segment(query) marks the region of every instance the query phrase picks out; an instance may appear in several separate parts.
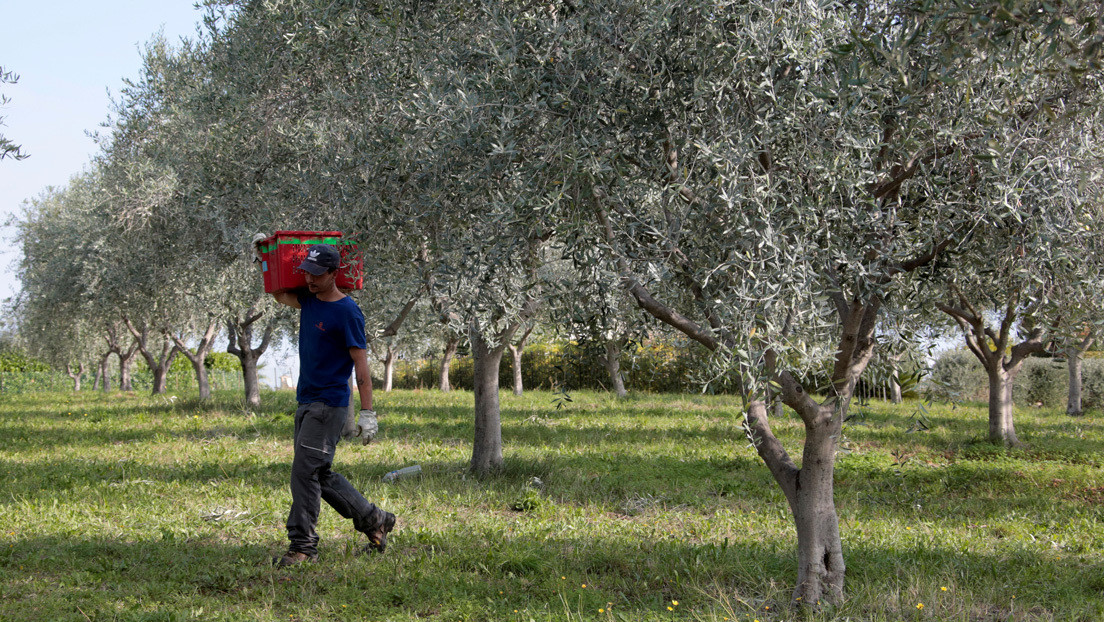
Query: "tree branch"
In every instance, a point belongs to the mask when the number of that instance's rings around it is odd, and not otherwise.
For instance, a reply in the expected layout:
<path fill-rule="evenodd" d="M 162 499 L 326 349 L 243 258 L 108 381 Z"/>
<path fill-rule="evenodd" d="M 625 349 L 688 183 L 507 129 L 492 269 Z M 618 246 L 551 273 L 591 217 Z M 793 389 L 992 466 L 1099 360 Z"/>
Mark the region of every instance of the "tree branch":
<path fill-rule="evenodd" d="M 762 401 L 749 402 L 746 414 L 749 439 L 783 491 L 791 507 L 797 508 L 797 480 L 800 471 L 778 439 L 773 435 L 768 420 L 766 404 Z"/>
<path fill-rule="evenodd" d="M 618 266 L 621 273 L 620 278 L 623 286 L 641 308 L 657 319 L 673 327 L 711 350 L 717 350 L 720 344 L 714 336 L 693 321 L 655 299 L 647 289 L 635 279 L 630 270 L 627 262 L 623 255 L 616 253 Z M 600 203 L 597 195 L 594 197 L 595 213 L 609 246 L 614 247 L 615 238 L 612 226 L 607 213 Z"/>

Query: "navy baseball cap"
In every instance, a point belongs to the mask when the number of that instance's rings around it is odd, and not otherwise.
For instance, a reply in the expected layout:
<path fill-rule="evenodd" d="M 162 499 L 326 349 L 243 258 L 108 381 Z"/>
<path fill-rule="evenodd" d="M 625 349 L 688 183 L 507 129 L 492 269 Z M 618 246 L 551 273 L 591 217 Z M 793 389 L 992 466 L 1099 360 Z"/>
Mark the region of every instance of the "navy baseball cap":
<path fill-rule="evenodd" d="M 330 270 L 339 268 L 341 261 L 340 254 L 336 247 L 326 244 L 318 244 L 311 246 L 305 259 L 297 268 L 310 273 L 318 277 Z"/>

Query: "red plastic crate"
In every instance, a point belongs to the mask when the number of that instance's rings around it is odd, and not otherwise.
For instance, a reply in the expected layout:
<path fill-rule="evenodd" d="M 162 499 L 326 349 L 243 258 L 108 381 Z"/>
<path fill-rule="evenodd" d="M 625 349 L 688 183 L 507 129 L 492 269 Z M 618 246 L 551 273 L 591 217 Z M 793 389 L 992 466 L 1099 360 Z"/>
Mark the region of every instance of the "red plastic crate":
<path fill-rule="evenodd" d="M 317 244 L 328 244 L 338 247 L 343 262 L 337 273 L 337 286 L 344 290 L 363 289 L 363 262 L 355 243 L 343 240 L 341 232 L 331 231 L 276 231 L 273 235 L 259 243 L 265 293 L 278 293 L 307 287 L 304 273 L 296 268 L 304 261 L 310 247 Z"/>

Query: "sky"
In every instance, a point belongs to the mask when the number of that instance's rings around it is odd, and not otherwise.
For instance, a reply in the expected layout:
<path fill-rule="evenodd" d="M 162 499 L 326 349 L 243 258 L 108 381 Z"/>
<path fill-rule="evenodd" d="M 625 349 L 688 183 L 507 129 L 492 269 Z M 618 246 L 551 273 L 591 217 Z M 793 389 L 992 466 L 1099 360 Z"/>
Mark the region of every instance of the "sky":
<path fill-rule="evenodd" d="M 88 133 L 97 131 L 110 115 L 112 102 L 124 86 L 124 80 L 139 77 L 143 45 L 160 32 L 172 43 L 194 35 L 204 13 L 194 7 L 195 0 L 54 0 L 44 3 L 25 0 L 3 0 L 4 33 L 0 37 L 0 66 L 19 75 L 18 83 L 0 85 L 0 92 L 10 100 L 0 111 L 3 121 L 0 133 L 20 146 L 29 157 L 18 162 L 8 157 L 0 162 L 0 224 L 23 214 L 22 202 L 36 196 L 49 186 L 62 187 L 90 162 L 98 147 Z M 5 224 L 0 234 L 0 301 L 16 295 L 19 285 L 15 275 L 19 252 L 14 246 L 13 229 Z M 274 357 L 266 355 L 265 381 L 271 384 L 275 375 L 285 373 L 298 362 L 283 349 Z"/>

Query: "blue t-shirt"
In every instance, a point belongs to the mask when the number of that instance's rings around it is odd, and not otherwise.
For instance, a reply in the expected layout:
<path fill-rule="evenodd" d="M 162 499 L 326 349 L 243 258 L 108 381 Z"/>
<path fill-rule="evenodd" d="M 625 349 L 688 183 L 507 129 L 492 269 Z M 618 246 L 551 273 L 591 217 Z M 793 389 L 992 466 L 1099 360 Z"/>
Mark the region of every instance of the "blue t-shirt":
<path fill-rule="evenodd" d="M 298 296 L 301 312 L 298 346 L 300 362 L 299 378 L 297 388 L 297 401 L 301 404 L 321 402 L 333 407 L 343 407 L 348 405 L 351 393 L 348 381 L 353 369 L 353 361 L 348 351 L 349 347 L 366 349 L 365 326 L 364 316 L 356 303 L 348 296 L 333 302 L 322 301 L 312 294 Z"/>

